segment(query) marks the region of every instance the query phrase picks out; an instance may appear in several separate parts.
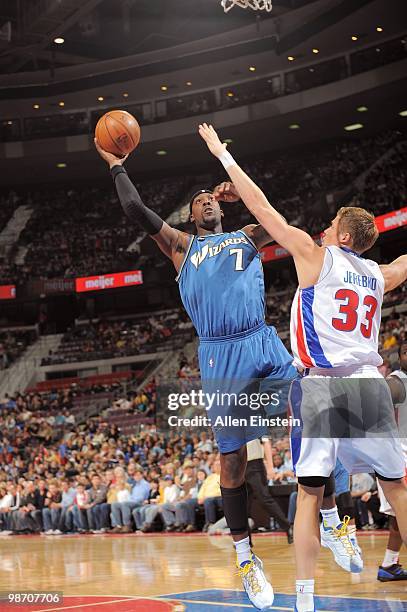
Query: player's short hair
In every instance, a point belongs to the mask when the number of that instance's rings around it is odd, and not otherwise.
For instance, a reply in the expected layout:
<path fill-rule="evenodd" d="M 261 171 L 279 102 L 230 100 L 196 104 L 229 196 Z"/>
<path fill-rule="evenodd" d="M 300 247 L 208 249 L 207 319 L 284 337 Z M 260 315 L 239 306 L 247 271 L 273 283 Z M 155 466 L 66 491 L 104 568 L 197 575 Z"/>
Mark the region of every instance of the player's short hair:
<path fill-rule="evenodd" d="M 199 195 L 204 193 L 213 194 L 213 190 L 207 189 L 202 189 L 200 190 L 199 190 L 192 195 L 189 202 L 189 210 L 191 215 L 192 213 L 192 209 L 193 203 L 196 197 Z"/>
<path fill-rule="evenodd" d="M 377 240 L 379 233 L 375 223 L 374 215 L 360 207 L 349 206 L 340 208 L 337 214 L 339 219 L 338 228 L 338 232 L 347 232 L 351 235 L 352 241 L 352 247 L 354 251 L 361 253 L 371 248 Z"/>

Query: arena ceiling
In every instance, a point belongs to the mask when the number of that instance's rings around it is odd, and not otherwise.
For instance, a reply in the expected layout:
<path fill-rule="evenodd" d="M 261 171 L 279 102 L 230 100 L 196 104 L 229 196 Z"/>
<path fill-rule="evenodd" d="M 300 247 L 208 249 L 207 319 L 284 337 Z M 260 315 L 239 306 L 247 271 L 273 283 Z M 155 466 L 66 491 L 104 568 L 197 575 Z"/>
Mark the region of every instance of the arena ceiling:
<path fill-rule="evenodd" d="M 2 0 L 0 7 L 0 28 L 9 21 L 11 25 L 11 42 L 0 41 L 0 67 L 2 72 L 10 73 L 60 67 L 109 59 L 162 49 L 223 33 L 256 21 L 256 14 L 236 8 L 225 15 L 218 0 Z M 316 0 L 274 0 L 273 14 L 259 13 L 259 19 L 264 20 L 280 16 L 307 4 L 312 4 Z M 52 41 L 58 36 L 64 36 L 66 43 L 60 48 L 56 48 Z"/>

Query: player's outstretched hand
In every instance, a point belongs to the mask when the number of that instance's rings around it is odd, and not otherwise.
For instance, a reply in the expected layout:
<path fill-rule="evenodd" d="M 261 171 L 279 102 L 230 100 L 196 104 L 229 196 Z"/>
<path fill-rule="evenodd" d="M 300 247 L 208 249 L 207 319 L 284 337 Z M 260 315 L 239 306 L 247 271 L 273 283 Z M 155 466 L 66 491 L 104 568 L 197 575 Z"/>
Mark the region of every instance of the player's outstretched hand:
<path fill-rule="evenodd" d="M 213 193 L 214 197 L 219 201 L 228 202 L 236 202 L 240 200 L 240 196 L 234 184 L 230 182 L 223 182 L 214 188 Z"/>
<path fill-rule="evenodd" d="M 206 143 L 210 151 L 214 156 L 219 157 L 223 154 L 227 147 L 227 144 L 221 142 L 215 130 L 212 125 L 208 125 L 205 123 L 199 125 L 199 133 L 202 138 Z"/>
<path fill-rule="evenodd" d="M 102 148 L 95 137 L 94 140 L 95 146 L 100 156 L 108 163 L 110 168 L 116 165 L 122 165 L 127 159 L 129 154 L 122 157 L 118 157 L 115 155 L 102 149 Z"/>

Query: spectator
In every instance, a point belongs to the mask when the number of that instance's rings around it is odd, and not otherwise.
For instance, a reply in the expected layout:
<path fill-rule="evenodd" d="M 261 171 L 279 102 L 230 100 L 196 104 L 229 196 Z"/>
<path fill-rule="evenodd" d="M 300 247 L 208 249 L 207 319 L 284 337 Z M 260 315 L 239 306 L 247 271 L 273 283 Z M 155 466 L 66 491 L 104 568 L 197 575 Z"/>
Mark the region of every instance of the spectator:
<path fill-rule="evenodd" d="M 61 512 L 62 493 L 58 487 L 57 481 L 53 481 L 49 484 L 49 488 L 47 493 L 42 511 L 43 530 L 46 535 L 59 534 L 62 532 L 58 528 Z"/>
<path fill-rule="evenodd" d="M 204 506 L 205 516 L 205 522 L 203 530 L 204 532 L 208 531 L 210 525 L 214 524 L 217 520 L 217 511 L 222 511 L 222 501 L 220 487 L 220 459 L 218 458 L 214 463 L 214 472 L 207 477 L 200 488 L 197 499 L 198 499 L 198 504 Z"/>
<path fill-rule="evenodd" d="M 108 519 L 109 509 L 106 504 L 107 494 L 107 487 L 102 481 L 100 475 L 96 474 L 91 478 L 92 486 L 88 491 L 88 503 L 83 507 L 86 511 L 87 521 L 89 529 L 94 533 L 102 533 L 108 529 Z"/>
<path fill-rule="evenodd" d="M 112 516 L 113 532 L 118 533 L 129 533 L 132 531 L 131 522 L 132 511 L 136 508 L 142 505 L 144 501 L 148 499 L 150 488 L 149 483 L 145 480 L 143 470 L 137 469 L 134 474 L 135 484 L 132 489 L 127 501 L 119 502 L 113 502 L 111 508 Z"/>

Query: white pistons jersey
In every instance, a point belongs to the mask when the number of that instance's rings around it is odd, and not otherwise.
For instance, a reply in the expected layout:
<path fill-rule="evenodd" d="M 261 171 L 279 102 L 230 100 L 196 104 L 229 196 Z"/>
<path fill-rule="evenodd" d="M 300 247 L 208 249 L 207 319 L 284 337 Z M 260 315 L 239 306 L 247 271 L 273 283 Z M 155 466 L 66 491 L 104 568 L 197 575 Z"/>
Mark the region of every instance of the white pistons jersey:
<path fill-rule="evenodd" d="M 332 246 L 326 248 L 324 262 L 318 282 L 313 286 L 303 289 L 298 288 L 291 308 L 291 346 L 294 357 L 294 365 L 306 368 L 333 368 L 347 366 L 382 365 L 382 359 L 378 352 L 378 342 L 384 287 L 384 278 L 377 263 L 363 258 L 349 249 Z"/>

